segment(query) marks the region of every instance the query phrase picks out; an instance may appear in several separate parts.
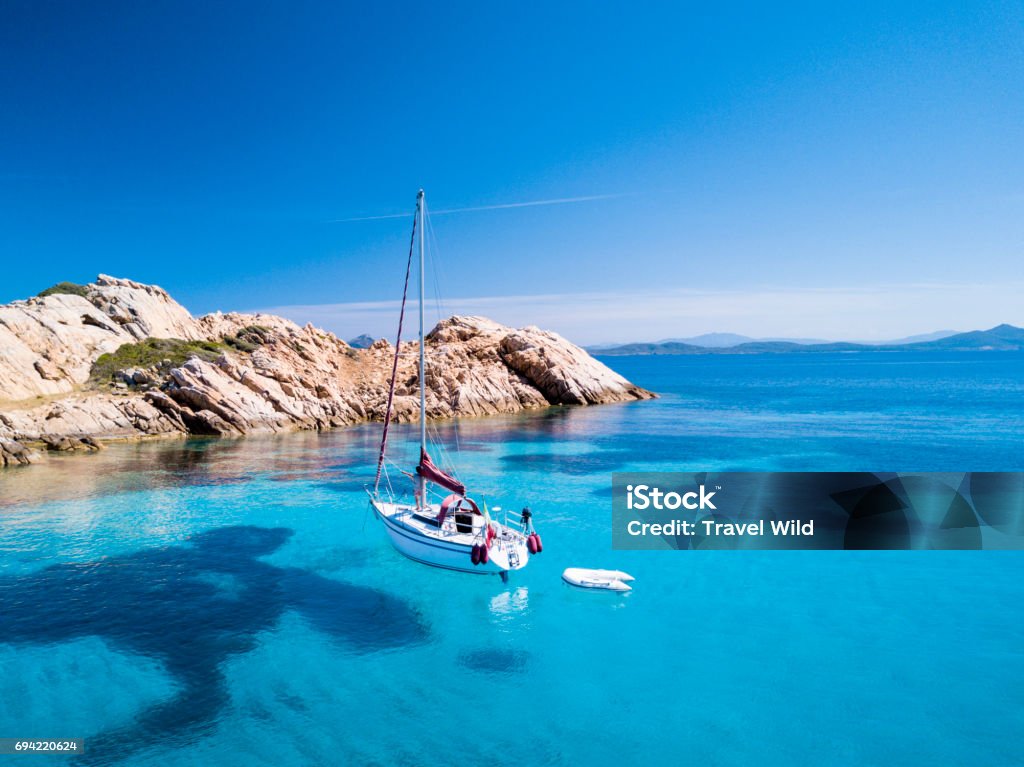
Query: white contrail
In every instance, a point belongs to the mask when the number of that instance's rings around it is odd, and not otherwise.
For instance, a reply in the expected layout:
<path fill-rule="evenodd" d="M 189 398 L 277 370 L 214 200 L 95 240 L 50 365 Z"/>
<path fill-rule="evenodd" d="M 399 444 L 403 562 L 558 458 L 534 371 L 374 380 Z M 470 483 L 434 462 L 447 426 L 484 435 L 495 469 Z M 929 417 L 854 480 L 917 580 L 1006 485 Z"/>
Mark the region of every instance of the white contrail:
<path fill-rule="evenodd" d="M 629 196 L 625 193 L 617 193 L 564 198 L 509 203 L 453 209 L 433 210 L 428 209 L 429 215 L 442 215 L 455 213 L 505 209 L 575 203 L 611 199 Z M 412 218 L 413 212 L 404 213 L 330 220 L 331 223 L 354 222 L 401 218 Z"/>

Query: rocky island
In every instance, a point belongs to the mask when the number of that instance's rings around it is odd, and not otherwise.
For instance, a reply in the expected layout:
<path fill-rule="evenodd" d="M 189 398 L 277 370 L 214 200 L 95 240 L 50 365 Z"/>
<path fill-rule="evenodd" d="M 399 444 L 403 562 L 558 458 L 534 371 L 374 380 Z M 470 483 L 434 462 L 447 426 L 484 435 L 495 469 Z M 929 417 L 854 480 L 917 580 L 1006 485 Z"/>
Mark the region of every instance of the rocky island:
<path fill-rule="evenodd" d="M 28 464 L 39 458 L 41 450 L 96 450 L 106 440 L 128 440 L 152 436 L 231 435 L 304 429 L 325 429 L 383 418 L 394 347 L 384 339 L 358 350 L 326 331 L 268 314 L 215 313 L 195 318 L 160 287 L 102 275 L 86 286 L 64 283 L 32 298 L 0 306 L 0 465 Z M 646 399 L 656 396 L 634 385 L 561 336 L 532 326 L 516 330 L 482 317 L 455 316 L 442 321 L 428 335 L 427 413 L 432 418 L 508 413 L 557 405 L 588 405 Z M 417 342 L 402 343 L 394 417 L 405 422 L 418 418 Z"/>

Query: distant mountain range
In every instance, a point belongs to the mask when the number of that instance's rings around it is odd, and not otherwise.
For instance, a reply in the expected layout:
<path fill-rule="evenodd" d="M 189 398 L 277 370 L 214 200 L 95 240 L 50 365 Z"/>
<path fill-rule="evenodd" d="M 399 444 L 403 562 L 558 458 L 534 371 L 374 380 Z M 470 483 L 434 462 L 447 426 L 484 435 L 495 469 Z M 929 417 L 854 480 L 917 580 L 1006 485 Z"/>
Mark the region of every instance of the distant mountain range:
<path fill-rule="evenodd" d="M 818 345 L 836 342 L 825 339 L 776 337 L 755 338 L 733 333 L 708 333 L 687 338 L 674 338 L 662 339 L 654 344 L 679 343 L 710 348 L 728 348 L 747 343 L 775 342 L 808 345 Z M 910 336 L 898 339 L 879 341 L 852 341 L 852 343 L 874 346 L 900 345 L 935 340 L 955 335 L 960 332 L 955 330 L 942 330 L 929 333 Z M 591 347 L 592 350 L 614 347 L 618 344 L 606 344 L 606 345 Z"/>
<path fill-rule="evenodd" d="M 782 353 L 861 351 L 967 351 L 990 350 L 1024 350 L 1024 329 L 1006 323 L 990 329 L 966 332 L 942 331 L 885 342 L 862 343 L 817 341 L 802 339 L 750 339 L 744 336 L 726 333 L 713 333 L 686 339 L 673 339 L 652 343 L 634 343 L 615 346 L 593 347 L 588 350 L 595 355 L 612 356 L 664 354 L 668 355 L 725 353 L 730 354 Z"/>

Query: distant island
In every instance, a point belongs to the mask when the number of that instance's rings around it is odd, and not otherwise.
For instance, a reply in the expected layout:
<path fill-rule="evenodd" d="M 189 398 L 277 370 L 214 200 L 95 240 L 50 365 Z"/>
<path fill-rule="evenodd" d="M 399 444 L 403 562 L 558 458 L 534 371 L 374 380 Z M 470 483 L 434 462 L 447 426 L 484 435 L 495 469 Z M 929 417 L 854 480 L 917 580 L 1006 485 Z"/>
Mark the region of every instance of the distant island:
<path fill-rule="evenodd" d="M 708 334 L 685 340 L 672 340 L 650 343 L 633 343 L 614 346 L 588 347 L 589 353 L 600 356 L 717 354 L 807 353 L 812 352 L 882 352 L 965 351 L 1016 351 L 1024 349 L 1024 329 L 1005 323 L 990 329 L 948 334 L 944 330 L 925 336 L 928 340 L 905 339 L 879 344 L 844 342 L 809 342 L 789 340 L 755 340 L 734 342 L 745 337 L 732 334 Z"/>
<path fill-rule="evenodd" d="M 734 347 L 745 343 L 766 342 L 780 342 L 807 345 L 836 343 L 832 340 L 816 338 L 768 337 L 755 338 L 730 332 L 713 332 L 686 338 L 668 338 L 653 342 L 657 344 L 674 343 L 688 344 L 701 347 L 720 348 Z M 853 339 L 847 342 L 874 346 L 902 345 L 912 343 L 936 340 L 961 333 L 956 330 L 941 330 L 901 338 L 872 341 Z M 590 346 L 592 350 L 615 347 L 622 344 L 604 344 L 599 346 Z"/>
<path fill-rule="evenodd" d="M 376 340 L 375 338 L 367 334 L 362 334 L 348 341 L 349 346 L 355 349 L 367 349 L 371 347 Z"/>

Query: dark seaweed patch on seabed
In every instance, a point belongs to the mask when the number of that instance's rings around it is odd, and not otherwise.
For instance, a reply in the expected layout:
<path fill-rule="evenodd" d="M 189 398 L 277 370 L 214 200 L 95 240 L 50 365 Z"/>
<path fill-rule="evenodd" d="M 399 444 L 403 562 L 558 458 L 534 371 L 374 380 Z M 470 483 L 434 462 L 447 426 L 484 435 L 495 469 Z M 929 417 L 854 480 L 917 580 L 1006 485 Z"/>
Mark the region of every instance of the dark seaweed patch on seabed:
<path fill-rule="evenodd" d="M 55 565 L 29 575 L 0 579 L 0 643 L 45 645 L 95 635 L 118 648 L 157 659 L 177 682 L 178 694 L 141 712 L 129 725 L 88 738 L 85 756 L 74 763 L 111 764 L 151 744 L 182 745 L 210 732 L 229 697 L 221 667 L 230 656 L 253 650 L 260 632 L 273 628 L 287 610 L 297 611 L 313 626 L 361 653 L 425 642 L 429 630 L 418 613 L 405 601 L 377 590 L 327 579 L 302 569 L 277 567 L 257 559 L 275 551 L 294 534 L 290 529 L 237 526 L 216 529 L 193 536 L 187 545 L 150 549 L 94 562 Z"/>
<path fill-rule="evenodd" d="M 547 473 L 552 472 L 568 475 L 585 475 L 609 472 L 618 469 L 628 463 L 630 455 L 628 451 L 610 450 L 601 450 L 592 452 L 573 454 L 542 453 L 538 454 L 515 454 L 502 456 L 502 461 L 517 470 L 541 472 Z"/>
<path fill-rule="evenodd" d="M 525 670 L 529 657 L 529 653 L 523 650 L 511 649 L 481 649 L 462 652 L 458 658 L 459 664 L 471 670 L 489 673 L 512 673 L 521 672 Z"/>

